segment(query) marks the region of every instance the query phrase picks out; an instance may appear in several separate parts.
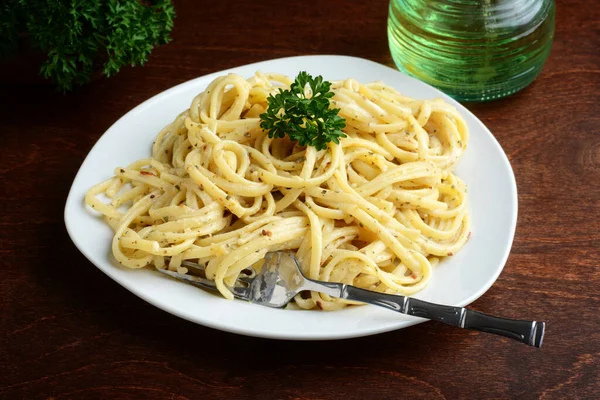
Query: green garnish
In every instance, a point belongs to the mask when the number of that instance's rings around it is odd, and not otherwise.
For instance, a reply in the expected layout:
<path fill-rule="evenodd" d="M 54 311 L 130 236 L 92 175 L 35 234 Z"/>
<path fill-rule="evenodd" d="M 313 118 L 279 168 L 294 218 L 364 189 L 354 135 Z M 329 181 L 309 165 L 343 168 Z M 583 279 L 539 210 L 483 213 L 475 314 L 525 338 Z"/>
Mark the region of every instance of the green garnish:
<path fill-rule="evenodd" d="M 107 76 L 115 75 L 123 66 L 144 65 L 153 49 L 158 45 L 167 43 L 170 39 L 175 9 L 172 0 L 107 0 L 103 1 L 91 0 L 52 1 L 32 0 L 2 0 L 0 4 L 0 58 L 17 53 L 20 44 L 33 49 L 45 58 L 40 68 L 41 75 L 55 83 L 60 90 L 67 91 L 87 82 L 94 76 L 102 73 Z"/>
<path fill-rule="evenodd" d="M 262 121 L 260 127 L 267 130 L 270 138 L 283 138 L 287 134 L 289 138 L 296 141 L 303 146 L 312 146 L 319 150 L 326 149 L 329 142 L 339 143 L 339 139 L 347 136 L 340 130 L 346 126 L 344 118 L 340 117 L 338 108 L 330 108 L 330 100 L 335 94 L 330 91 L 331 83 L 323 80 L 322 76 L 313 77 L 303 70 L 298 75 L 288 91 L 280 89 L 276 95 L 270 95 L 268 99 L 268 108 L 266 112 L 260 115 Z"/>

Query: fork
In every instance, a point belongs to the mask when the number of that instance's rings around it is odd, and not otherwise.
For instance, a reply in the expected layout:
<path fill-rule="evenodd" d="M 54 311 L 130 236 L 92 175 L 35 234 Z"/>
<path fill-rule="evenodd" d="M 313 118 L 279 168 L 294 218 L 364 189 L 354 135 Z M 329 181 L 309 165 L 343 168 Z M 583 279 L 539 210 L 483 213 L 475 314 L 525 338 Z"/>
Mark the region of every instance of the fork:
<path fill-rule="evenodd" d="M 301 291 L 316 291 L 333 297 L 367 303 L 408 315 L 432 320 L 460 328 L 475 330 L 507 337 L 535 347 L 541 347 L 545 331 L 545 323 L 541 322 L 500 318 L 465 308 L 431 303 L 407 296 L 386 294 L 367 290 L 345 284 L 319 281 L 307 278 L 302 272 L 299 262 L 292 253 L 280 251 L 266 254 L 263 266 L 258 273 L 251 267 L 241 272 L 233 287 L 228 287 L 235 297 L 257 304 L 277 308 L 284 307 Z M 184 274 L 164 269 L 158 269 L 163 273 L 205 289 L 216 290 L 215 283 L 205 277 L 203 265 L 184 260 L 182 264 L 191 274 Z"/>

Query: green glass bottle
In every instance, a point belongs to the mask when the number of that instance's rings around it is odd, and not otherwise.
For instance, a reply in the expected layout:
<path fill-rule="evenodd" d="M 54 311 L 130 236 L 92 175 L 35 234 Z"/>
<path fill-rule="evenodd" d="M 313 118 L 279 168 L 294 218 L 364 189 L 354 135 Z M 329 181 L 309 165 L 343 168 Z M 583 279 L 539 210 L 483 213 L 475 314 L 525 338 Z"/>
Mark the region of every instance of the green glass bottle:
<path fill-rule="evenodd" d="M 554 34 L 555 5 L 553 0 L 391 0 L 388 21 L 388 36 L 391 55 L 400 70 L 437 88 L 460 101 L 485 101 L 510 95 L 526 87 L 538 76 L 549 54 Z"/>

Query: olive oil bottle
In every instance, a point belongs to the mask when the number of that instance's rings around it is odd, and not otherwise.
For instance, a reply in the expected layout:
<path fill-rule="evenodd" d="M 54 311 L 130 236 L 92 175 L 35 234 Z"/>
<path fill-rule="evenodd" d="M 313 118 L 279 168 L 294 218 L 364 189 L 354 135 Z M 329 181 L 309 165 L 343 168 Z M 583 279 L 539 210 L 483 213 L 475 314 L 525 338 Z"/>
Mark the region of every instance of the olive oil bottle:
<path fill-rule="evenodd" d="M 526 87 L 538 76 L 549 54 L 554 34 L 555 6 L 554 1 L 542 0 L 390 0 L 388 27 L 389 48 L 398 69 L 439 89 L 460 101 L 485 101 L 510 95 Z"/>

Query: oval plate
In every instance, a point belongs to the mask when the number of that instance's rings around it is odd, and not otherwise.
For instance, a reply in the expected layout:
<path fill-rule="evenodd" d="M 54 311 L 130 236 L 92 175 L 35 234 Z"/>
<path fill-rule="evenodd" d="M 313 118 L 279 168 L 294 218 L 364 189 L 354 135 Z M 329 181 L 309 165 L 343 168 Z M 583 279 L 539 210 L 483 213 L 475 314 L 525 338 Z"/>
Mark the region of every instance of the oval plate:
<path fill-rule="evenodd" d="M 270 338 L 303 340 L 336 339 L 364 336 L 404 328 L 426 320 L 405 316 L 373 306 L 353 307 L 334 312 L 300 311 L 273 309 L 236 300 L 230 301 L 187 284 L 170 279 L 151 268 L 132 270 L 119 266 L 110 253 L 112 231 L 102 218 L 93 215 L 84 203 L 85 192 L 93 185 L 112 176 L 114 168 L 150 156 L 152 142 L 158 132 L 181 112 L 189 107 L 193 97 L 203 90 L 215 77 L 231 72 L 250 78 L 256 71 L 281 73 L 293 77 L 301 70 L 332 80 L 354 78 L 363 83 L 381 80 L 408 96 L 419 99 L 442 97 L 457 107 L 467 122 L 471 134 L 468 147 L 455 172 L 468 184 L 472 229 L 472 237 L 458 254 L 442 261 L 435 269 L 430 284 L 414 297 L 438 303 L 465 307 L 486 292 L 501 273 L 511 248 L 517 220 L 517 190 L 513 172 L 504 151 L 489 130 L 467 109 L 438 90 L 394 69 L 360 58 L 327 55 L 291 57 L 266 61 L 221 71 L 180 84 L 151 98 L 124 115 L 102 135 L 82 164 L 73 182 L 65 207 L 65 221 L 68 232 L 75 245 L 94 265 L 128 290 L 156 307 L 193 322 L 210 327 L 240 334 Z"/>

